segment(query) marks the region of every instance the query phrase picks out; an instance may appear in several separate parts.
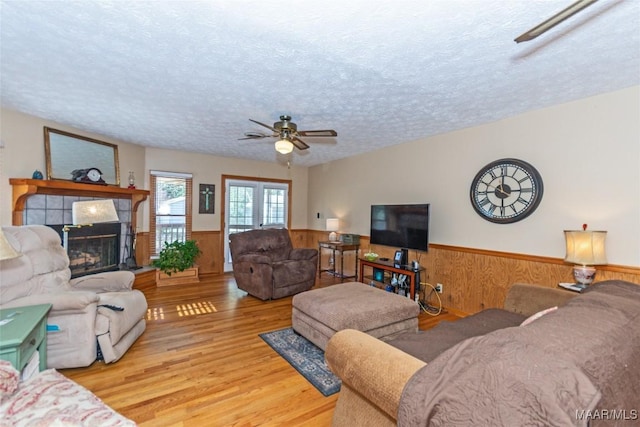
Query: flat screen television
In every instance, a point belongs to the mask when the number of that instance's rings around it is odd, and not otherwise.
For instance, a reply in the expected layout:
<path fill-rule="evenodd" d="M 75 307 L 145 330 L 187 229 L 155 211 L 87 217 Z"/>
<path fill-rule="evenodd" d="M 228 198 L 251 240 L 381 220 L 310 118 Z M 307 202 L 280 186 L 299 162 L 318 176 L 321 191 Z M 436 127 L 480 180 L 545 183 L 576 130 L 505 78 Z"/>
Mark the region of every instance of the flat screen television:
<path fill-rule="evenodd" d="M 428 251 L 429 231 L 429 216 L 430 204 L 400 204 L 398 205 L 371 205 L 370 243 L 373 244 L 424 251 Z"/>

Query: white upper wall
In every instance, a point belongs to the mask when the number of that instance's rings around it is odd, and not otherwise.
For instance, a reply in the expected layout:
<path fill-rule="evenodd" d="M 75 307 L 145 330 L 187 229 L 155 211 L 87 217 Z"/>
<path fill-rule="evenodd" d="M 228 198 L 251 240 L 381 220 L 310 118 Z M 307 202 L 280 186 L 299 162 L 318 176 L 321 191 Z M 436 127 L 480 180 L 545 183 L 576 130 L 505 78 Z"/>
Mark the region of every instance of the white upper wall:
<path fill-rule="evenodd" d="M 45 160 L 43 127 L 46 126 L 118 145 L 121 187 L 127 187 L 128 171 L 134 171 L 137 188 L 149 189 L 148 170 L 157 170 L 194 173 L 194 194 L 198 191 L 200 183 L 215 184 L 215 214 L 199 214 L 196 197 L 193 206 L 193 230 L 220 230 L 221 195 L 220 178 L 222 174 L 292 180 L 292 209 L 291 228 L 303 229 L 307 227 L 307 205 L 308 168 L 296 166 L 287 167 L 281 164 L 219 157 L 204 154 L 147 148 L 79 130 L 69 126 L 3 108 L 0 112 L 0 179 L 0 225 L 11 225 L 11 213 L 12 191 L 8 178 L 30 178 L 36 168 L 45 174 Z M 148 200 L 138 212 L 139 231 L 149 230 Z M 78 165 L 78 169 L 92 166 L 90 165 Z"/>
<path fill-rule="evenodd" d="M 396 146 L 307 169 L 294 166 L 290 169 L 274 163 L 258 162 L 167 150 L 149 149 L 81 131 L 43 119 L 9 110 L 0 111 L 0 225 L 11 224 L 11 189 L 8 178 L 29 178 L 35 169 L 45 172 L 43 125 L 118 144 L 120 157 L 121 185 L 126 186 L 128 170 L 134 170 L 139 188 L 148 188 L 147 177 L 149 169 L 193 172 L 195 184 L 204 183 L 216 185 L 215 215 L 194 215 L 194 230 L 218 230 L 220 226 L 220 178 L 222 174 L 288 179 L 293 181 L 292 228 L 325 230 L 325 218 L 335 216 L 341 218 L 341 231 L 369 235 L 369 205 L 379 203 L 409 203 L 428 202 L 432 204 L 430 242 L 443 244 L 552 257 L 564 257 L 563 229 L 577 229 L 586 222 L 591 230 L 608 230 L 607 251 L 610 264 L 640 266 L 640 85 L 631 88 L 527 113 L 516 117 Z M 472 178 L 487 163 L 503 157 L 520 158 L 533 164 L 542 174 L 545 190 L 541 204 L 531 216 L 515 224 L 500 225 L 487 222 L 476 214 L 469 203 L 469 191 Z M 138 219 L 144 230 L 148 230 L 146 201 Z"/>
<path fill-rule="evenodd" d="M 235 158 L 218 157 L 204 154 L 160 149 L 147 148 L 146 155 L 147 179 L 145 183 L 145 188 L 149 188 L 148 177 L 149 170 L 193 173 L 193 230 L 220 230 L 221 196 L 222 192 L 221 183 L 221 175 L 228 175 L 287 180 L 292 180 L 292 208 L 291 229 L 307 229 L 307 204 L 308 168 L 292 166 L 288 168 L 280 164 L 267 162 L 252 161 Z M 214 214 L 198 214 L 198 194 L 199 184 L 215 184 L 215 203 Z M 146 213 L 145 218 L 144 229 L 148 230 L 149 217 Z"/>
<path fill-rule="evenodd" d="M 34 171 L 39 169 L 46 178 L 44 138 L 43 126 L 45 126 L 118 145 L 120 177 L 121 186 L 125 188 L 128 184 L 128 171 L 133 171 L 136 178 L 136 184 L 138 188 L 143 188 L 141 184 L 144 171 L 144 147 L 76 129 L 72 127 L 41 118 L 6 109 L 0 109 L 0 153 L 0 225 L 11 225 L 11 216 L 12 189 L 9 183 L 9 178 L 31 178 Z M 87 168 L 93 165 L 77 165 L 77 168 Z M 141 221 L 140 210 L 137 222 Z"/>
<path fill-rule="evenodd" d="M 310 168 L 309 177 L 309 228 L 323 230 L 325 217 L 341 218 L 341 231 L 369 235 L 371 204 L 396 203 L 431 203 L 430 241 L 434 243 L 551 257 L 564 257 L 564 229 L 580 229 L 584 222 L 593 230 L 608 230 L 607 255 L 611 264 L 640 266 L 640 85 L 627 89 L 527 113 L 504 120 L 387 148 Z M 495 160 L 508 157 L 519 158 L 532 164 L 542 175 L 544 186 L 543 201 L 532 215 L 517 223 L 504 225 L 490 223 L 476 214 L 471 205 L 469 196 L 471 180 L 483 166 Z"/>

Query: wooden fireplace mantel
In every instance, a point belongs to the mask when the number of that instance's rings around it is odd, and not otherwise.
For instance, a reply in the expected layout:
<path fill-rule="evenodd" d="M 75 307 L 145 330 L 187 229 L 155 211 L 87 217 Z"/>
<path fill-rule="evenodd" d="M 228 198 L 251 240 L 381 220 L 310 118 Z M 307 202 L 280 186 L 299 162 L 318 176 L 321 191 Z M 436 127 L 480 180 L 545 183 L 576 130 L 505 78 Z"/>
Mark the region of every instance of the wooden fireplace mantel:
<path fill-rule="evenodd" d="M 16 178 L 9 178 L 12 189 L 12 225 L 23 225 L 23 214 L 28 197 L 35 194 L 60 195 L 106 198 L 131 199 L 131 227 L 136 230 L 137 211 L 139 206 L 150 194 L 149 190 L 122 188 L 115 186 L 77 183 L 69 181 L 59 180 L 47 180 Z"/>

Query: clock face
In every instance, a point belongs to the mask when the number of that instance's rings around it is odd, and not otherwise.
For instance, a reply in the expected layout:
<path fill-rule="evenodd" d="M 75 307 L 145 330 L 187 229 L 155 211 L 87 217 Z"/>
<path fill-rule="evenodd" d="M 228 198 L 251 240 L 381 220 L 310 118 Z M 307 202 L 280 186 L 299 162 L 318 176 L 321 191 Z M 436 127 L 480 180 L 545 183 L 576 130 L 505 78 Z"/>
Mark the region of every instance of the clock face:
<path fill-rule="evenodd" d="M 516 159 L 500 159 L 487 165 L 478 172 L 472 181 L 470 195 L 472 205 L 477 213 L 486 220 L 496 223 L 512 223 L 523 219 L 530 215 L 538 206 L 541 200 L 543 192 L 543 184 L 541 176 L 533 166 L 526 162 Z"/>
<path fill-rule="evenodd" d="M 99 181 L 101 177 L 101 173 L 96 169 L 89 169 L 87 173 L 87 177 L 92 181 L 94 182 L 98 182 Z"/>

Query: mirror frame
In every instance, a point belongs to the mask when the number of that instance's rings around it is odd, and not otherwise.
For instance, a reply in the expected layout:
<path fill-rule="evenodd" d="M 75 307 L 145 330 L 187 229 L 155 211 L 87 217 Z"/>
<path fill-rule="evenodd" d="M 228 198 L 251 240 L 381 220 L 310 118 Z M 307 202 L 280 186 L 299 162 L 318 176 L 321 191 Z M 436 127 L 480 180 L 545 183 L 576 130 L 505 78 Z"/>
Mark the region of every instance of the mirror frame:
<path fill-rule="evenodd" d="M 61 180 L 72 181 L 71 178 L 56 176 L 60 174 L 59 170 L 66 170 L 70 177 L 72 170 L 94 167 L 98 168 L 103 174 L 103 178 L 107 185 L 120 186 L 120 177 L 119 168 L 118 149 L 117 145 L 95 139 L 51 128 L 44 126 L 45 155 L 46 161 L 46 175 L 48 180 Z M 61 147 L 56 147 L 56 143 L 55 136 L 62 136 L 69 142 L 74 144 L 73 150 L 75 153 L 82 152 L 83 147 L 95 151 L 96 148 L 88 144 L 98 144 L 112 150 L 113 154 L 113 161 L 111 165 L 108 159 L 104 164 L 95 164 L 95 157 L 88 154 L 86 164 L 60 165 L 59 160 L 51 160 L 59 158 L 55 154 L 60 154 Z M 69 149 L 67 147 L 62 154 Z M 112 180 L 110 176 L 116 177 Z"/>

